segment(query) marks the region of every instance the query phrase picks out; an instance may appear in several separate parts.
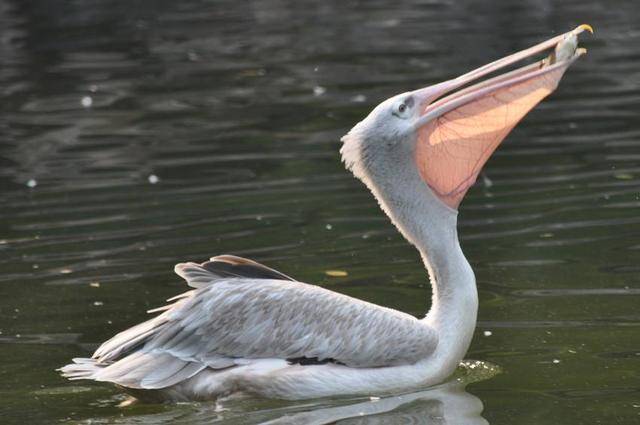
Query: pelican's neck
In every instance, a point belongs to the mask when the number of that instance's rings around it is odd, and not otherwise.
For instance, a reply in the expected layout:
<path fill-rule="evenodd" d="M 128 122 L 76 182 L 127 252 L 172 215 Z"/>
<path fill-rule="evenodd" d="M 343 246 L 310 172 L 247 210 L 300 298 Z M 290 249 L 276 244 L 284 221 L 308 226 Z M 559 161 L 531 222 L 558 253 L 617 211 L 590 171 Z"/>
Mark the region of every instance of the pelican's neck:
<path fill-rule="evenodd" d="M 475 328 L 478 305 L 478 298 L 474 274 L 460 247 L 457 232 L 457 212 L 439 201 L 421 178 L 414 161 L 413 149 L 387 151 L 383 159 L 363 156 L 364 161 L 359 169 L 353 169 L 354 173 L 370 188 L 382 208 L 406 239 L 417 248 L 428 271 L 432 286 L 432 298 L 431 309 L 423 320 L 437 332 L 439 337 L 438 351 L 442 350 L 441 355 L 450 360 L 449 369 L 455 368 L 464 355 L 470 343 Z"/>

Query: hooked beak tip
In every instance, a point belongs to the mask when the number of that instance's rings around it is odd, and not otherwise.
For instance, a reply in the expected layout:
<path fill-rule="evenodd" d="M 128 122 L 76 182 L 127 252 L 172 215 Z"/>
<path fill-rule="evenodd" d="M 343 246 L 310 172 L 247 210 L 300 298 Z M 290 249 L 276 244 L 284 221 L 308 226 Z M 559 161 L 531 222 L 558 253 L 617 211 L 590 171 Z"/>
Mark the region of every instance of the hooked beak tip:
<path fill-rule="evenodd" d="M 581 24 L 574 30 L 575 34 L 578 34 L 584 31 L 589 31 L 592 35 L 594 32 L 593 27 L 588 24 Z"/>

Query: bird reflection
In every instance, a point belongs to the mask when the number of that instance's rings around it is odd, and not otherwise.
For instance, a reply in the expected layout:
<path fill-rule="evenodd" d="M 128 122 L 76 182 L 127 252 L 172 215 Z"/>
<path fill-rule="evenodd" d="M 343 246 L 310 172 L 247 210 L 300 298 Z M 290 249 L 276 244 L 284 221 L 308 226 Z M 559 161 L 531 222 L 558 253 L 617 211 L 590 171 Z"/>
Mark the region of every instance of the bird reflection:
<path fill-rule="evenodd" d="M 324 408 L 288 415 L 261 423 L 265 425 L 318 425 L 334 423 L 338 421 L 342 425 L 414 424 L 435 425 L 485 425 L 489 423 L 481 416 L 483 405 L 479 398 L 465 391 L 466 382 L 453 381 L 443 385 L 427 390 L 342 406 Z"/>
<path fill-rule="evenodd" d="M 489 379 L 500 372 L 499 367 L 486 362 L 476 361 L 463 361 L 452 379 L 438 386 L 410 393 L 367 398 L 347 399 L 341 398 L 291 402 L 277 402 L 247 397 L 233 398 L 215 403 L 186 403 L 173 406 L 170 410 L 160 413 L 134 416 L 137 424 L 156 424 L 169 422 L 179 424 L 290 425 L 321 425 L 328 424 L 353 425 L 358 424 L 376 425 L 381 424 L 400 425 L 405 424 L 420 425 L 488 425 L 487 421 L 482 417 L 483 403 L 478 397 L 465 390 L 469 384 Z M 127 415 L 123 418 L 113 418 L 108 422 L 114 424 L 127 423 L 132 417 Z"/>

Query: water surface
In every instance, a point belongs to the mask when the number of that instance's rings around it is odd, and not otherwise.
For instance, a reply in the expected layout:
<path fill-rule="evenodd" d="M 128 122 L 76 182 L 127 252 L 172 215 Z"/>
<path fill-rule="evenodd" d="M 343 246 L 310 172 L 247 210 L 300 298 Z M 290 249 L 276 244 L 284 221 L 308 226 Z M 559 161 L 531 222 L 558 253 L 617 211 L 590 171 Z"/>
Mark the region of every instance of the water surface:
<path fill-rule="evenodd" d="M 146 318 L 145 310 L 184 290 L 184 283 L 171 272 L 174 263 L 228 253 L 252 257 L 301 280 L 420 316 L 429 309 L 429 284 L 416 252 L 399 236 L 365 188 L 344 170 L 338 158 L 339 138 L 380 101 L 396 93 L 444 80 L 586 22 L 595 26 L 596 37 L 582 37 L 590 53 L 569 70 L 558 91 L 526 118 L 490 162 L 461 207 L 460 230 L 463 248 L 476 272 L 480 295 L 479 324 L 468 357 L 499 365 L 503 372 L 488 380 L 470 383 L 461 395 L 485 406 L 482 415 L 490 424 L 588 423 L 635 424 L 640 420 L 640 105 L 639 6 L 629 1 L 500 1 L 485 5 L 469 1 L 318 1 L 144 1 L 97 0 L 68 2 L 0 0 L 0 396 L 3 423 L 93 423 L 193 421 L 196 416 L 223 423 L 252 422 L 256 410 L 271 420 L 294 411 L 312 412 L 348 404 L 351 400 L 317 401 L 294 405 L 268 400 L 239 401 L 217 410 L 213 404 L 181 406 L 142 405 L 119 409 L 120 393 L 108 385 L 64 381 L 53 371 L 73 357 L 89 355 L 99 342 Z M 433 404 L 439 395 L 430 393 L 407 406 L 338 423 L 443 423 Z M 328 278 L 325 270 L 346 270 L 347 278 Z"/>

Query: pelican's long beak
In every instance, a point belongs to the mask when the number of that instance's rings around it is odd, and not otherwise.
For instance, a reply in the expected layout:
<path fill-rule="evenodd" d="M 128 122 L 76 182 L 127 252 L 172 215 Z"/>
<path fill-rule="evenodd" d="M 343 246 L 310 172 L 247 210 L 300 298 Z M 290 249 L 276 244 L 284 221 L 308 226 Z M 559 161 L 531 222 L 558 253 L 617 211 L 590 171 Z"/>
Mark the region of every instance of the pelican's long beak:
<path fill-rule="evenodd" d="M 443 202 L 453 208 L 457 208 L 467 190 L 474 182 L 483 165 L 495 149 L 517 123 L 538 103 L 555 89 L 566 69 L 578 58 L 586 53 L 585 49 L 577 48 L 577 35 L 585 31 L 594 32 L 586 23 L 571 31 L 548 40 L 535 46 L 505 57 L 451 80 L 412 92 L 417 101 L 421 105 L 420 114 L 414 122 L 414 128 L 418 135 L 416 150 L 416 161 L 423 179 Z M 472 82 L 531 56 L 553 48 L 553 52 L 547 57 L 537 62 L 471 85 Z M 461 86 L 468 86 L 457 91 Z"/>
<path fill-rule="evenodd" d="M 586 53 L 586 49 L 577 49 L 577 35 L 585 31 L 593 33 L 592 27 L 587 24 L 582 24 L 571 31 L 555 37 L 524 50 L 510 55 L 485 65 L 454 79 L 414 91 L 413 93 L 424 108 L 422 115 L 415 126 L 419 127 L 451 107 L 445 108 L 445 104 L 452 105 L 448 102 L 456 98 L 466 97 L 457 101 L 456 105 L 460 104 L 466 100 L 472 100 L 482 95 L 506 86 L 523 81 L 541 74 L 547 73 L 559 68 L 568 66 L 579 57 Z M 474 85 L 445 98 L 442 96 L 483 77 L 527 58 L 555 47 L 555 51 L 548 57 L 532 64 Z M 443 98 L 434 103 L 431 103 L 438 98 Z"/>

